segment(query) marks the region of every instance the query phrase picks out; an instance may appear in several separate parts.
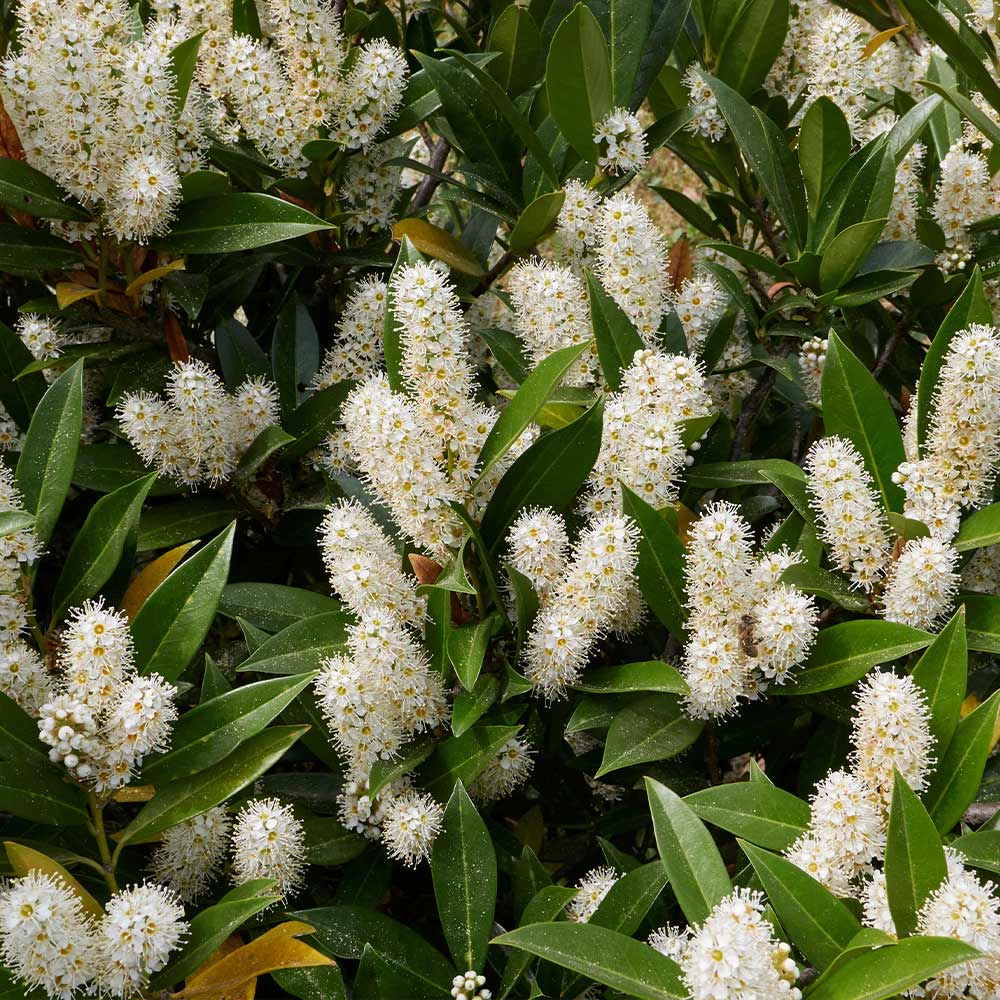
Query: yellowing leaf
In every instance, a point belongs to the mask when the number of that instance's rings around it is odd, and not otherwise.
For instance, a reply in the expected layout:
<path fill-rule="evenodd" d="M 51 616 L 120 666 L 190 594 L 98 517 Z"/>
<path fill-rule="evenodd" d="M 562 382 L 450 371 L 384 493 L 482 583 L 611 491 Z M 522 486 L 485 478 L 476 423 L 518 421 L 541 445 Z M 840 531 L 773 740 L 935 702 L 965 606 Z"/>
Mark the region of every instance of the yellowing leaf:
<path fill-rule="evenodd" d="M 55 289 L 58 307 L 64 309 L 80 300 L 98 295 L 101 289 L 93 288 L 74 282 L 63 282 L 57 284 Z"/>
<path fill-rule="evenodd" d="M 177 565 L 188 551 L 201 540 L 195 540 L 183 544 L 165 553 L 149 564 L 131 581 L 121 601 L 121 609 L 129 619 L 133 619 L 146 600 L 153 591 L 170 573 Z"/>
<path fill-rule="evenodd" d="M 905 25 L 897 25 L 893 27 L 882 31 L 872 37 L 866 45 L 863 51 L 863 58 L 868 59 L 886 42 L 899 32 L 905 30 Z"/>
<path fill-rule="evenodd" d="M 312 933 L 314 928 L 300 921 L 289 921 L 272 928 L 253 941 L 236 949 L 188 978 L 184 989 L 174 996 L 180 1000 L 232 1000 L 234 990 L 258 976 L 280 969 L 335 965 L 334 961 L 307 944 L 297 940 L 299 936 Z"/>
<path fill-rule="evenodd" d="M 236 933 L 226 938 L 199 969 L 188 978 L 188 982 L 192 981 L 211 966 L 215 964 L 225 957 L 243 947 L 244 943 L 242 938 Z M 258 979 L 254 977 L 229 990 L 224 993 L 214 994 L 211 1000 L 254 1000 Z"/>
<path fill-rule="evenodd" d="M 461 241 L 443 229 L 419 218 L 409 218 L 398 221 L 393 228 L 393 240 L 401 241 L 404 236 L 409 238 L 417 250 L 424 254 L 441 260 L 457 271 L 477 277 L 485 273 L 480 264 Z"/>
<path fill-rule="evenodd" d="M 979 700 L 974 693 L 968 695 L 964 700 L 961 706 L 960 714 L 963 719 L 973 712 L 980 704 Z"/>
<path fill-rule="evenodd" d="M 698 519 L 697 515 L 682 503 L 677 503 L 678 525 L 678 534 L 682 543 L 686 546 L 690 531 L 693 525 Z"/>
<path fill-rule="evenodd" d="M 165 265 L 154 268 L 140 275 L 129 284 L 125 290 L 126 295 L 134 298 L 141 289 L 146 285 L 163 277 L 171 272 L 185 269 L 186 263 L 182 257 Z"/>
<path fill-rule="evenodd" d="M 144 802 L 151 800 L 155 792 L 155 787 L 152 785 L 139 785 L 137 786 L 126 786 L 116 791 L 112 797 L 117 802 L 127 803 Z"/>
<path fill-rule="evenodd" d="M 16 875 L 23 876 L 34 870 L 53 875 L 60 879 L 66 887 L 78 897 L 86 911 L 97 917 L 102 916 L 104 911 L 100 903 L 60 864 L 42 853 L 26 846 L 10 841 L 5 841 L 4 846 L 7 856 Z"/>

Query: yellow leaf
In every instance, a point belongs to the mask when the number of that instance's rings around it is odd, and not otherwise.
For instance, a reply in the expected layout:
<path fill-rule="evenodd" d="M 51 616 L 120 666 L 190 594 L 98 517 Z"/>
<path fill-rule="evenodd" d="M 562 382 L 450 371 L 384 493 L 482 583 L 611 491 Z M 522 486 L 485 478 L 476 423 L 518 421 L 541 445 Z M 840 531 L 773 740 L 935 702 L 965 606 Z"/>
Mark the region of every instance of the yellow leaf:
<path fill-rule="evenodd" d="M 211 966 L 215 964 L 225 957 L 241 948 L 244 943 L 242 938 L 236 933 L 226 938 L 223 942 L 188 980 L 190 982 Z M 214 994 L 212 1000 L 254 1000 L 258 978 L 254 977 L 224 993 Z"/>
<path fill-rule="evenodd" d="M 174 995 L 176 1000 L 232 1000 L 234 990 L 258 976 L 280 969 L 336 965 L 332 959 L 303 942 L 296 940 L 299 936 L 312 933 L 314 928 L 308 924 L 298 921 L 289 921 L 272 928 L 253 941 L 236 949 L 188 978 L 183 991 Z"/>
<path fill-rule="evenodd" d="M 973 712 L 981 704 L 974 693 L 968 695 L 964 700 L 961 706 L 960 714 L 963 719 Z"/>
<path fill-rule="evenodd" d="M 905 29 L 906 25 L 898 25 L 882 31 L 872 37 L 866 45 L 863 51 L 863 58 L 868 59 L 884 44 L 895 35 Z"/>
<path fill-rule="evenodd" d="M 682 503 L 677 503 L 678 525 L 678 534 L 682 543 L 686 546 L 691 528 L 698 518 L 691 510 Z"/>
<path fill-rule="evenodd" d="M 393 228 L 393 240 L 401 241 L 404 236 L 409 238 L 417 250 L 422 253 L 444 262 L 454 269 L 463 273 L 478 277 L 485 273 L 480 264 L 460 240 L 443 229 L 419 218 L 409 218 L 398 221 Z"/>
<path fill-rule="evenodd" d="M 155 786 L 151 785 L 140 785 L 138 786 L 126 786 L 116 791 L 112 797 L 117 802 L 127 803 L 144 802 L 151 800 L 155 793 Z"/>
<path fill-rule="evenodd" d="M 153 591 L 170 573 L 177 565 L 188 551 L 201 540 L 195 540 L 183 544 L 165 553 L 149 564 L 131 581 L 121 601 L 121 610 L 132 620 L 145 601 Z"/>
<path fill-rule="evenodd" d="M 23 876 L 34 870 L 53 875 L 60 879 L 66 887 L 78 897 L 86 911 L 97 917 L 101 917 L 105 911 L 101 905 L 64 867 L 44 854 L 26 846 L 10 841 L 5 841 L 4 846 L 7 856 L 16 875 Z"/>
<path fill-rule="evenodd" d="M 90 287 L 74 282 L 63 282 L 57 284 L 55 289 L 58 307 L 64 309 L 76 302 L 83 299 L 96 296 L 100 293 L 100 289 Z"/>
<path fill-rule="evenodd" d="M 172 272 L 185 269 L 186 264 L 184 259 L 180 258 L 166 265 L 154 268 L 140 275 L 129 284 L 125 290 L 126 296 L 134 298 L 144 286 Z"/>

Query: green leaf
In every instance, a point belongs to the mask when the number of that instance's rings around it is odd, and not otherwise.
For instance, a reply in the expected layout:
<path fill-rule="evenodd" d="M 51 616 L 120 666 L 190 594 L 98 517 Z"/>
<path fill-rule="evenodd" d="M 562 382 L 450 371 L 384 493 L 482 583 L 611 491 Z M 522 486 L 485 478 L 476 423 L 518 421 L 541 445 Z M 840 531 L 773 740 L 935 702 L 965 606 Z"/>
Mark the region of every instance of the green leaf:
<path fill-rule="evenodd" d="M 184 108 L 196 68 L 200 45 L 205 32 L 201 31 L 181 42 L 172 49 L 170 56 L 170 70 L 173 77 L 173 88 L 176 101 L 176 114 L 180 114 Z"/>
<path fill-rule="evenodd" d="M 902 511 L 903 490 L 892 482 L 891 475 L 906 458 L 897 421 L 882 389 L 871 373 L 851 352 L 835 333 L 830 331 L 822 379 L 822 405 L 826 434 L 843 436 L 851 440 L 861 454 L 888 511 Z"/>
<path fill-rule="evenodd" d="M 912 937 L 892 946 L 865 951 L 836 969 L 810 993 L 810 1000 L 889 1000 L 956 963 L 970 960 L 982 954 L 970 946 L 950 938 Z"/>
<path fill-rule="evenodd" d="M 37 721 L 26 713 L 20 706 L 5 694 L 0 691 L 0 759 L 25 766 L 31 771 L 51 767 L 47 751 L 39 739 Z"/>
<path fill-rule="evenodd" d="M 26 512 L 17 510 L 0 511 L 0 536 L 6 536 L 22 531 L 32 529 L 34 524 L 34 517 L 30 514 Z"/>
<path fill-rule="evenodd" d="M 183 205 L 171 226 L 169 234 L 153 241 L 157 249 L 186 254 L 223 254 L 262 247 L 333 227 L 306 210 L 281 199 L 266 194 L 241 192 L 203 200 Z"/>
<path fill-rule="evenodd" d="M 374 800 L 382 788 L 413 770 L 426 760 L 436 748 L 436 742 L 426 735 L 413 741 L 401 748 L 398 755 L 390 760 L 377 760 L 369 773 L 369 797 Z"/>
<path fill-rule="evenodd" d="M 799 563 L 788 568 L 782 575 L 782 582 L 794 585 L 805 593 L 817 595 L 840 606 L 846 610 L 862 614 L 871 612 L 871 602 L 867 596 L 855 588 L 839 573 L 828 571 L 807 563 Z"/>
<path fill-rule="evenodd" d="M 650 691 L 683 695 L 689 692 L 687 683 L 676 668 L 660 660 L 651 660 L 588 670 L 578 682 L 573 685 L 573 689 L 586 692 L 611 694 Z"/>
<path fill-rule="evenodd" d="M 546 91 L 550 113 L 562 134 L 583 160 L 589 163 L 596 163 L 596 149 L 593 136 L 596 126 L 613 107 L 613 82 L 607 45 L 601 27 L 591 11 L 581 3 L 577 4 L 562 21 L 552 38 L 546 64 Z"/>
<path fill-rule="evenodd" d="M 274 330 L 271 347 L 271 368 L 279 391 L 282 420 L 288 421 L 298 406 L 302 387 L 313 376 L 319 365 L 319 342 L 317 332 L 307 307 L 293 294 L 287 301 L 279 314 Z"/>
<path fill-rule="evenodd" d="M 687 20 L 692 0 L 654 0 L 651 4 L 650 29 L 643 46 L 628 107 L 633 111 L 638 109 L 646 97 L 652 83 L 660 73 L 674 48 Z"/>
<path fill-rule="evenodd" d="M 205 964 L 223 942 L 240 928 L 246 921 L 275 902 L 278 897 L 266 894 L 265 886 L 274 886 L 270 880 L 261 880 L 264 885 L 258 889 L 259 895 L 243 896 L 240 890 L 247 887 L 241 887 L 224 896 L 219 902 L 202 910 L 192 918 L 189 934 L 182 949 L 168 966 L 150 980 L 150 990 L 164 990 L 179 982 Z"/>
<path fill-rule="evenodd" d="M 506 454 L 522 433 L 531 423 L 572 365 L 592 345 L 588 342 L 563 348 L 548 356 L 531 371 L 507 406 L 503 409 L 484 442 L 479 454 L 477 482 Z"/>
<path fill-rule="evenodd" d="M 788 0 L 744 0 L 735 16 L 731 19 L 717 56 L 717 71 L 720 78 L 741 94 L 749 96 L 762 85 L 783 46 L 788 27 L 789 13 Z"/>
<path fill-rule="evenodd" d="M 973 513 L 963 521 L 952 543 L 955 549 L 960 552 L 969 551 L 994 545 L 1000 542 L 1000 503 L 990 505 Z"/>
<path fill-rule="evenodd" d="M 774 211 L 785 226 L 792 256 L 796 256 L 805 247 L 807 216 L 805 188 L 795 159 L 776 125 L 725 83 L 706 74 L 706 79 L 716 98 L 720 109 L 740 149 L 767 193 Z"/>
<path fill-rule="evenodd" d="M 923 691 L 930 711 L 929 726 L 939 757 L 948 746 L 959 722 L 962 703 L 965 698 L 968 666 L 968 653 L 965 626 L 965 609 L 961 606 L 922 655 L 912 672 L 912 678 Z"/>
<path fill-rule="evenodd" d="M 142 674 L 160 673 L 168 681 L 176 680 L 190 663 L 209 630 L 227 577 L 235 527 L 235 522 L 193 556 L 182 563 L 157 587 L 144 603 L 132 623 L 136 666 Z"/>
<path fill-rule="evenodd" d="M 174 726 L 171 737 L 171 749 L 166 753 L 146 760 L 141 772 L 143 781 L 157 785 L 192 775 L 226 758 L 243 743 L 266 727 L 314 679 L 315 673 L 263 680 L 230 690 L 184 713 Z"/>
<path fill-rule="evenodd" d="M 80 263 L 80 253 L 75 247 L 43 230 L 29 229 L 10 224 L 0 224 L 0 270 L 19 275 L 33 275 L 48 271 L 73 269 Z"/>
<path fill-rule="evenodd" d="M 520 920 L 521 926 L 554 921 L 579 891 L 572 887 L 549 885 L 541 887 L 526 905 Z M 499 989 L 499 999 L 504 1000 L 508 996 L 531 963 L 533 956 L 528 952 L 515 949 L 511 953 L 503 972 Z"/>
<path fill-rule="evenodd" d="M 603 418 L 603 399 L 599 398 L 584 414 L 564 428 L 545 434 L 520 455 L 503 476 L 482 518 L 481 527 L 482 537 L 494 554 L 505 542 L 508 528 L 521 511 L 530 506 L 550 507 L 558 511 L 565 509 L 575 498 L 579 488 L 587 478 L 600 449 Z"/>
<path fill-rule="evenodd" d="M 112 576 L 121 559 L 129 538 L 135 536 L 143 503 L 156 478 L 154 473 L 103 496 L 93 505 L 82 527 L 78 532 L 66 557 L 54 591 L 52 622 L 60 622 L 70 608 L 78 606 L 97 593 Z"/>
<path fill-rule="evenodd" d="M 460 782 L 465 786 L 470 786 L 484 768 L 499 752 L 501 747 L 519 732 L 519 726 L 477 725 L 459 737 L 453 736 L 439 743 L 421 771 L 421 786 L 440 800 L 447 801 L 456 783 Z"/>
<path fill-rule="evenodd" d="M 91 217 L 84 209 L 71 201 L 69 195 L 53 180 L 27 163 L 15 159 L 5 158 L 0 161 L 0 203 L 36 217 L 81 221 L 86 221 Z"/>
<path fill-rule="evenodd" d="M 289 444 L 295 441 L 295 438 L 287 433 L 278 425 L 270 425 L 261 431 L 241 458 L 235 472 L 236 477 L 246 479 L 256 474 L 265 463 Z"/>
<path fill-rule="evenodd" d="M 965 594 L 961 598 L 966 614 L 966 635 L 969 648 L 973 650 L 991 653 L 1000 653 L 1000 597 L 984 594 Z"/>
<path fill-rule="evenodd" d="M 990 829 L 967 833 L 951 842 L 950 846 L 963 854 L 971 866 L 995 873 L 1000 873 L 1000 830 Z"/>
<path fill-rule="evenodd" d="M 852 146 L 851 133 L 844 114 L 829 97 L 821 97 L 812 103 L 805 115 L 799 130 L 797 152 L 810 208 L 815 216 L 823 196 L 834 178 L 850 157 Z"/>
<path fill-rule="evenodd" d="M 442 929 L 456 966 L 462 969 L 481 969 L 484 965 L 493 921 L 497 882 L 497 865 L 495 852 L 489 832 L 462 784 L 458 781 L 446 807 L 441 831 L 434 840 L 430 862 L 436 902 Z"/>
<path fill-rule="evenodd" d="M 140 518 L 137 545 L 137 551 L 141 552 L 174 547 L 184 542 L 202 538 L 230 523 L 242 512 L 224 498 L 217 495 L 187 496 L 173 503 L 165 503 L 146 509 Z"/>
<path fill-rule="evenodd" d="M 0 321 L 0 401 L 22 431 L 28 427 L 32 414 L 48 387 L 41 372 L 31 376 L 17 377 L 34 358 L 14 331 Z"/>
<path fill-rule="evenodd" d="M 669 788 L 646 776 L 645 781 L 658 851 L 680 907 L 689 923 L 696 924 L 705 921 L 717 903 L 731 892 L 732 886 L 724 863 L 709 832 L 688 805 Z"/>
<path fill-rule="evenodd" d="M 35 534 L 43 548 L 51 536 L 72 480 L 82 426 L 82 388 L 83 362 L 78 362 L 53 382 L 35 409 L 16 468 L 15 477 L 26 510 L 35 515 Z"/>
<path fill-rule="evenodd" d="M 48 769 L 26 767 L 23 761 L 0 762 L 0 810 L 30 821 L 58 827 L 83 825 L 88 822 L 85 794 L 80 786 L 67 781 L 60 775 Z"/>
<path fill-rule="evenodd" d="M 325 1000 L 348 1000 L 348 995 L 340 968 L 327 966 L 315 966 L 302 968 L 291 968 L 271 971 L 270 976 L 283 991 L 303 1000 L 314 1000 L 320 996 Z"/>
<path fill-rule="evenodd" d="M 638 698 L 616 713 L 607 735 L 602 763 L 595 776 L 599 778 L 608 773 L 626 767 L 642 763 L 669 759 L 687 749 L 700 735 L 704 724 L 689 717 L 677 696 L 671 694 L 651 693 Z"/>
<path fill-rule="evenodd" d="M 377 949 L 380 955 L 395 969 L 409 978 L 414 1000 L 425 998 L 447 998 L 455 969 L 445 957 L 413 930 L 378 911 L 357 906 L 331 906 L 297 912 L 295 916 L 314 927 L 316 938 L 326 951 L 340 958 L 360 959 L 366 944 Z"/>
<path fill-rule="evenodd" d="M 707 489 L 743 485 L 766 485 L 772 482 L 771 475 L 782 475 L 805 482 L 805 475 L 802 469 L 793 463 L 782 459 L 765 459 L 758 461 L 716 462 L 694 467 L 686 473 L 685 478 L 689 485 Z"/>
<path fill-rule="evenodd" d="M 656 616 L 676 638 L 683 639 L 686 603 L 684 592 L 684 548 L 677 533 L 668 521 L 642 499 L 622 484 L 624 513 L 635 521 L 641 531 L 636 575 L 642 595 Z"/>
<path fill-rule="evenodd" d="M 348 394 L 355 386 L 355 382 L 343 381 L 318 391 L 307 397 L 284 422 L 285 430 L 296 439 L 283 449 L 283 462 L 289 462 L 302 457 L 320 445 L 339 419 L 341 407 Z"/>
<path fill-rule="evenodd" d="M 508 243 L 509 249 L 512 253 L 521 254 L 528 252 L 544 237 L 555 223 L 565 198 L 564 190 L 556 190 L 539 195 L 523 210 L 511 232 Z M 516 9 L 513 5 L 508 10 Z"/>
<path fill-rule="evenodd" d="M 985 295 L 981 270 L 976 266 L 962 293 L 949 311 L 934 337 L 922 364 L 916 395 L 918 443 L 922 449 L 930 427 L 934 394 L 937 388 L 940 371 L 947 353 L 955 336 L 973 323 L 992 324 L 992 310 Z"/>
<path fill-rule="evenodd" d="M 857 223 L 846 228 L 837 234 L 827 246 L 823 254 L 820 266 L 820 288 L 825 293 L 839 289 L 852 278 L 877 242 L 888 219 L 881 218 Z"/>
<path fill-rule="evenodd" d="M 960 722 L 945 752 L 940 758 L 929 787 L 922 797 L 937 829 L 942 835 L 952 829 L 976 797 L 990 751 L 1000 705 L 1000 692 L 996 692 L 967 717 Z"/>
<path fill-rule="evenodd" d="M 121 841 L 139 841 L 146 840 L 183 821 L 208 810 L 235 795 L 270 769 L 307 730 L 301 726 L 272 726 L 243 742 L 239 753 L 225 758 L 197 774 L 170 782 L 158 788 L 155 795 L 140 811 L 122 833 Z"/>
<path fill-rule="evenodd" d="M 489 72 L 506 93 L 514 97 L 531 87 L 540 78 L 543 68 L 543 55 L 541 35 L 534 19 L 526 8 L 512 4 L 504 9 L 491 28 L 486 45 L 486 52 L 500 52 L 500 57 L 491 61 L 488 65 Z"/>
<path fill-rule="evenodd" d="M 493 615 L 483 621 L 464 627 L 450 629 L 447 640 L 447 650 L 449 659 L 465 691 L 472 691 L 478 679 L 489 643 L 500 623 L 499 616 Z"/>
<path fill-rule="evenodd" d="M 238 668 L 240 672 L 249 671 L 272 674 L 299 674 L 320 669 L 327 658 L 342 651 L 346 643 L 346 633 L 350 620 L 347 612 L 340 610 L 312 616 L 293 623 L 261 644 Z"/>
<path fill-rule="evenodd" d="M 501 684 L 496 675 L 487 674 L 479 677 L 473 689 L 461 692 L 455 696 L 452 709 L 451 727 L 454 735 L 460 736 L 467 731 L 484 715 L 500 694 Z"/>
<path fill-rule="evenodd" d="M 589 923 L 557 922 L 533 924 L 519 928 L 497 937 L 493 943 L 523 950 L 640 1000 L 682 1000 L 689 995 L 681 980 L 680 969 L 676 964 L 647 945 L 623 934 Z"/>
<path fill-rule="evenodd" d="M 217 353 L 227 387 L 234 391 L 242 382 L 249 378 L 264 377 L 271 378 L 271 369 L 267 356 L 246 327 L 232 318 L 226 318 L 217 325 L 214 334 Z"/>
<path fill-rule="evenodd" d="M 226 585 L 218 606 L 219 613 L 231 618 L 241 617 L 262 629 L 274 633 L 306 618 L 341 610 L 339 602 L 326 595 L 301 588 L 269 583 L 234 583 Z"/>
<path fill-rule="evenodd" d="M 716 785 L 686 796 L 683 801 L 702 819 L 755 845 L 777 851 L 785 851 L 809 827 L 810 807 L 805 801 L 767 781 L 752 781 Z"/>
<path fill-rule="evenodd" d="M 898 937 L 908 937 L 916 932 L 919 914 L 927 898 L 947 878 L 948 870 L 944 850 L 934 823 L 924 806 L 897 770 L 895 774 L 884 861 L 888 902 Z"/>
<path fill-rule="evenodd" d="M 620 388 L 622 373 L 631 366 L 636 352 L 644 349 L 646 345 L 633 324 L 596 278 L 587 270 L 586 277 L 591 319 L 602 369 L 609 386 L 614 392 Z"/>
<path fill-rule="evenodd" d="M 337 818 L 329 817 L 313 817 L 305 819 L 303 823 L 307 856 L 310 864 L 331 867 L 342 865 L 357 858 L 366 849 L 367 841 L 357 833 L 346 829 Z"/>
<path fill-rule="evenodd" d="M 903 624 L 876 620 L 855 620 L 837 624 L 821 631 L 805 664 L 795 672 L 786 685 L 773 689 L 775 695 L 794 695 L 818 693 L 849 685 L 863 677 L 873 666 L 895 660 L 928 646 L 933 638 L 930 634 Z"/>
<path fill-rule="evenodd" d="M 847 906 L 812 877 L 787 859 L 741 841 L 740 845 L 750 861 L 785 931 L 807 959 L 821 970 L 831 963 L 861 929 L 860 923 Z"/>

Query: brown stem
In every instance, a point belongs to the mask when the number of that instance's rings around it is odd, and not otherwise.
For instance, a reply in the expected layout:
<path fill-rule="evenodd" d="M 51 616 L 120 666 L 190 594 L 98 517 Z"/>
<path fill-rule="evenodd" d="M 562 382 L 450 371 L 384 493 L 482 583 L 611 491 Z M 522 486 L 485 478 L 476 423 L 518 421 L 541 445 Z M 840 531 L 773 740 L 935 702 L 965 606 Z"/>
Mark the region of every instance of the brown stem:
<path fill-rule="evenodd" d="M 428 204 L 441 181 L 438 177 L 427 175 L 421 182 L 416 191 L 410 205 L 410 210 L 416 210 L 422 208 Z M 446 139 L 442 138 L 437 141 L 431 153 L 429 166 L 433 169 L 440 172 L 442 170 L 450 150 L 450 145 Z"/>
<path fill-rule="evenodd" d="M 878 377 L 889 364 L 896 350 L 904 335 L 904 322 L 899 322 L 896 326 L 893 332 L 879 356 L 872 371 L 873 376 Z"/>

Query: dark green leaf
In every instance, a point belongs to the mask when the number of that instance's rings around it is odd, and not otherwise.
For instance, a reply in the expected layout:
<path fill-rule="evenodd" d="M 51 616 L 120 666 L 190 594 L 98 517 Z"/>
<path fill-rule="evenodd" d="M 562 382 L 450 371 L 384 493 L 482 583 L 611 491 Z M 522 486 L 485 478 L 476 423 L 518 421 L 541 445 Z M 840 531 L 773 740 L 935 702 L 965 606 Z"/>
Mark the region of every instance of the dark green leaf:
<path fill-rule="evenodd" d="M 348 613 L 341 610 L 311 616 L 291 624 L 266 640 L 245 660 L 240 664 L 239 670 L 273 674 L 299 674 L 316 670 L 322 667 L 326 659 L 342 651 L 346 642 L 346 631 L 350 621 Z"/>
<path fill-rule="evenodd" d="M 697 739 L 703 727 L 702 723 L 689 717 L 677 696 L 671 694 L 653 693 L 638 698 L 616 713 L 607 735 L 602 763 L 595 776 L 599 778 L 608 773 L 626 767 L 647 762 L 669 759 L 685 750 Z"/>
<path fill-rule="evenodd" d="M 53 180 L 27 163 L 17 159 L 3 158 L 0 162 L 0 203 L 31 215 L 44 218 L 85 221 L 91 217 L 84 209 L 71 201 L 68 194 Z"/>
<path fill-rule="evenodd" d="M 930 729 L 938 757 L 948 746 L 959 722 L 962 703 L 965 697 L 968 666 L 968 652 L 965 628 L 965 608 L 961 607 L 924 652 L 912 672 L 913 680 L 922 688 L 930 711 Z"/>
<path fill-rule="evenodd" d="M 843 112 L 830 98 L 822 97 L 812 103 L 803 119 L 799 132 L 797 152 L 810 207 L 815 215 L 823 196 L 835 175 L 847 161 L 851 153 L 852 143 L 850 130 Z"/>
<path fill-rule="evenodd" d="M 635 353 L 644 349 L 646 345 L 631 321 L 592 274 L 588 271 L 586 275 L 591 320 L 603 373 L 612 390 L 617 391 L 621 382 L 622 373 L 631 366 Z"/>
<path fill-rule="evenodd" d="M 717 785 L 686 796 L 684 801 L 700 818 L 758 846 L 777 851 L 785 851 L 808 827 L 810 816 L 810 806 L 801 799 L 764 780 Z"/>
<path fill-rule="evenodd" d="M 49 770 L 33 768 L 20 761 L 0 762 L 0 811 L 35 822 L 58 827 L 83 825 L 88 821 L 85 796 L 81 787 L 66 780 L 60 775 Z"/>

